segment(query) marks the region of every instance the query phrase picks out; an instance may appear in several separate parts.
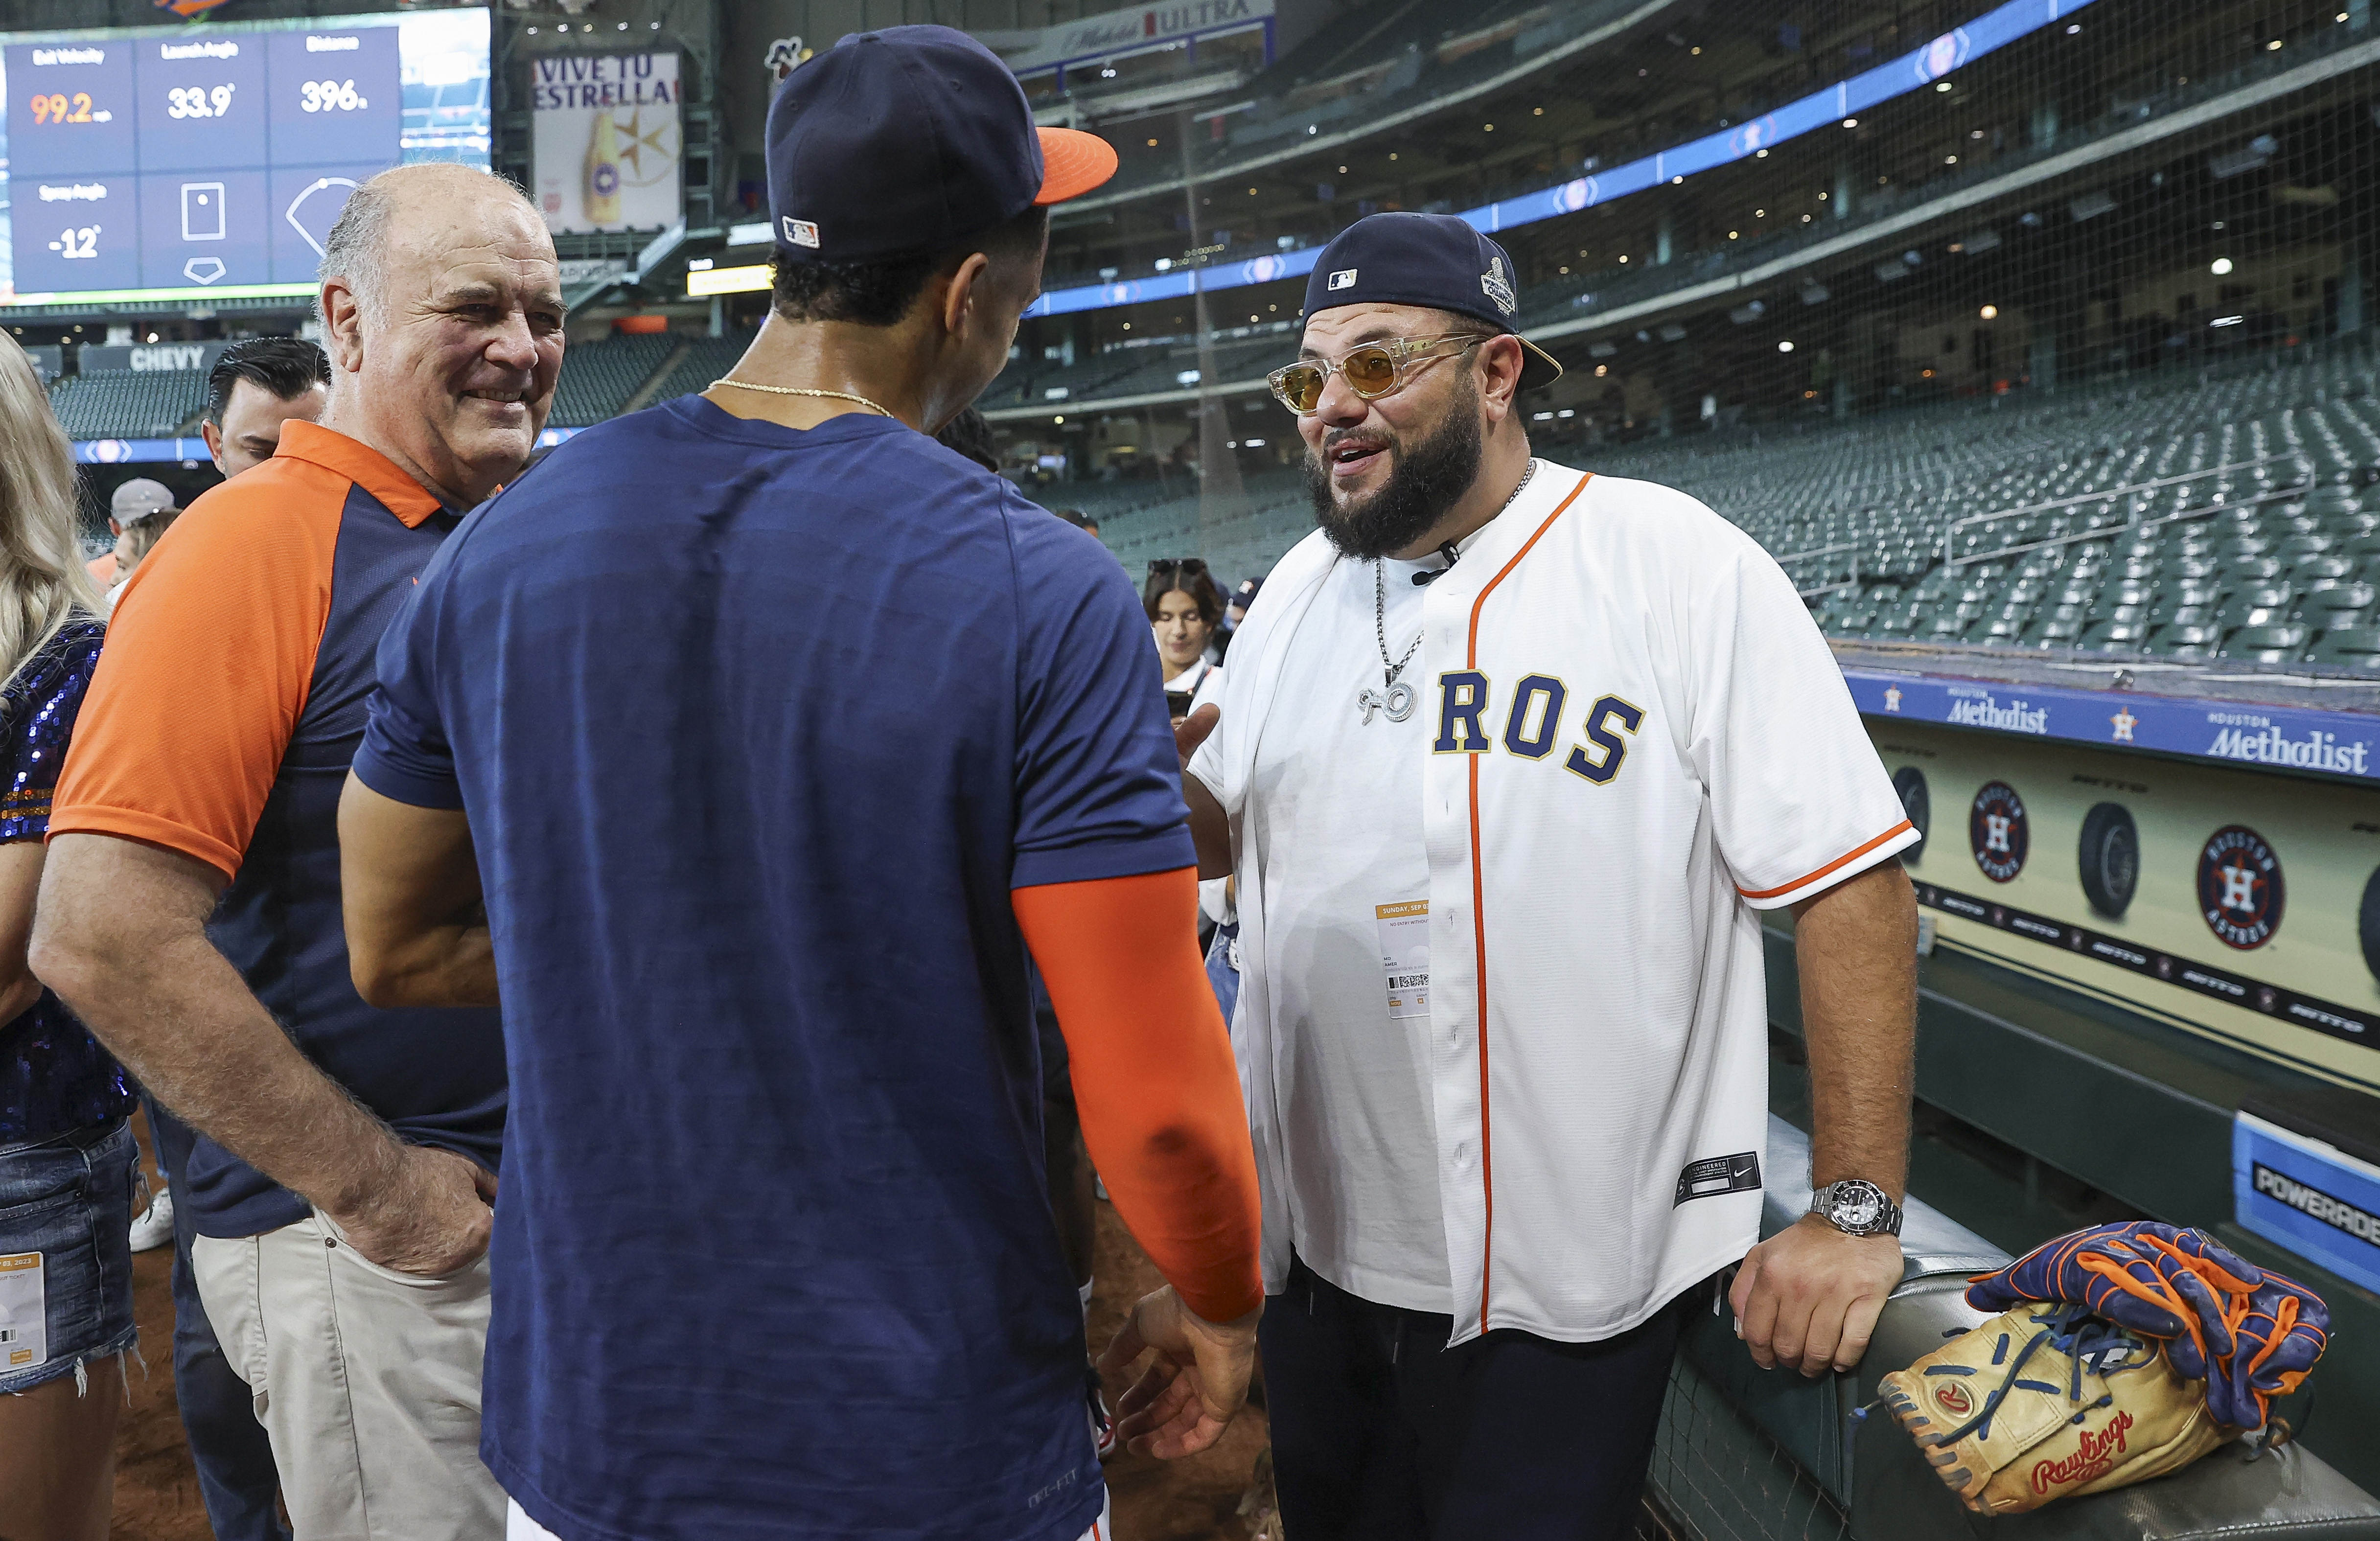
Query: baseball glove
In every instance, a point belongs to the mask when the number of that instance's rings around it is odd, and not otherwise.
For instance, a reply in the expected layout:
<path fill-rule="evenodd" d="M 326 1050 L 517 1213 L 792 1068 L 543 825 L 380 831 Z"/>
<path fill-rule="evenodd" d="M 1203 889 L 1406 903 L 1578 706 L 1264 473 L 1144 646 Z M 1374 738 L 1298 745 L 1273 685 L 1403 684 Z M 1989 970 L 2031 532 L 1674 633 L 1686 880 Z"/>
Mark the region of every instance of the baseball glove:
<path fill-rule="evenodd" d="M 2265 1430 L 2272 1400 L 2296 1389 L 2326 1347 L 2327 1307 L 2316 1293 L 2276 1272 L 2257 1268 L 2203 1232 L 2144 1220 L 2095 1227 L 2054 1240 L 2006 1267 L 1973 1280 L 1966 1298 L 1979 1311 L 2006 1311 L 2028 1302 L 2080 1304 L 2140 1336 L 2164 1341 L 2176 1369 L 2186 1378 L 2205 1380 L 2207 1401 L 2217 1421 L 2231 1429 Z"/>
<path fill-rule="evenodd" d="M 2027 1304 L 2008 1311 L 1882 1379 L 1882 1397 L 1898 1422 L 1915 1438 L 1937 1474 L 1971 1511 L 1992 1514 L 2026 1511 L 2058 1499 L 2118 1487 L 2178 1470 L 2228 1437 L 2208 1409 L 2205 1382 L 2181 1375 L 2162 1342 L 2092 1314 L 2078 1304 Z"/>

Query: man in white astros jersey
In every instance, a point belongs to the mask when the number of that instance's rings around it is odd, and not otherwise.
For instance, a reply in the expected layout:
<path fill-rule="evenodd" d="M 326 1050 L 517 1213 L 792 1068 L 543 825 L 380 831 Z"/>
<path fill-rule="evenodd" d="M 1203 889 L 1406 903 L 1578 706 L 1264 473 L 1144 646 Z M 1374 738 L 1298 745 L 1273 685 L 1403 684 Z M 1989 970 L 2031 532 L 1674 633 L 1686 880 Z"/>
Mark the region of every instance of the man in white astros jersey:
<path fill-rule="evenodd" d="M 1630 1530 L 1682 1310 L 1714 1274 L 1742 1260 L 1730 1304 L 1755 1361 L 1812 1375 L 1855 1364 L 1902 1265 L 1898 1241 L 1913 1045 L 1915 903 L 1894 853 L 1915 839 L 1829 652 L 1783 572 L 1744 534 L 1682 493 L 1532 459 L 1516 394 L 1557 380 L 1560 366 L 1512 332 L 1516 276 L 1508 254 L 1456 217 L 1398 212 L 1366 217 L 1331 242 L 1311 273 L 1301 360 L 1274 372 L 1274 394 L 1299 417 L 1319 528 L 1274 569 L 1239 634 L 1219 702 L 1183 731 L 1203 873 L 1236 872 L 1244 982 L 1233 1026 L 1263 1187 L 1267 1312 L 1260 1330 L 1283 1523 L 1299 1541 L 1624 1536 Z M 1761 911 L 1792 909 L 1815 1108 L 1813 1215 L 1756 1246 L 1769 1080 Z"/>

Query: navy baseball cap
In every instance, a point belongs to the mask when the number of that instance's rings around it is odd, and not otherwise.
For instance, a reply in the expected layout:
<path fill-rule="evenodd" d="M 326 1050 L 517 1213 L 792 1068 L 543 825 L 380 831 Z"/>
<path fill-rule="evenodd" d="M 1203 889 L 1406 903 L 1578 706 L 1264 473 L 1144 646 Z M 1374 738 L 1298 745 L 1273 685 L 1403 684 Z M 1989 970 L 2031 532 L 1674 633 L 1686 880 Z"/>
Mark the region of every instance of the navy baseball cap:
<path fill-rule="evenodd" d="M 1478 321 L 1497 333 L 1519 335 L 1512 322 L 1519 310 L 1512 260 L 1500 244 L 1455 215 L 1397 212 L 1367 215 L 1342 232 L 1324 249 L 1309 275 L 1303 313 L 1309 318 L 1326 309 L 1365 302 L 1431 308 Z M 1563 375 L 1562 365 L 1523 337 L 1524 358 L 1519 387 L 1531 390 L 1553 383 Z"/>
<path fill-rule="evenodd" d="M 1108 181 L 1118 166 L 1115 150 L 1097 136 L 1065 128 L 1037 128 L 1021 84 L 996 55 L 967 34 L 941 26 L 914 25 L 853 34 L 794 71 L 771 100 L 766 125 L 766 170 L 774 237 L 780 260 L 823 261 L 873 261 L 935 251 L 1011 220 L 1030 207 L 1075 198 Z"/>

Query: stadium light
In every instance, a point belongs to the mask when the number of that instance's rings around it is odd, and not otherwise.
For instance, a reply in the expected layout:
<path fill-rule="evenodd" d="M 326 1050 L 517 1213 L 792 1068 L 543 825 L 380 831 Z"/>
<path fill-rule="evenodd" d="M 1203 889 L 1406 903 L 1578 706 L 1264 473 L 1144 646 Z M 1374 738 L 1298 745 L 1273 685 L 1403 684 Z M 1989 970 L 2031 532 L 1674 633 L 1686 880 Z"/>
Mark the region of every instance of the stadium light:
<path fill-rule="evenodd" d="M 1794 351 L 1795 346 L 1791 340 L 1780 340 L 1778 345 L 1778 351 L 1781 354 L 1789 354 Z"/>
<path fill-rule="evenodd" d="M 1847 117 L 1842 122 L 1842 127 L 1846 129 L 1855 129 L 1858 126 L 1858 119 L 1854 117 Z"/>
<path fill-rule="evenodd" d="M 698 270 L 690 268 L 687 274 L 687 294 L 690 298 L 737 293 L 764 291 L 771 288 L 772 270 L 768 263 Z"/>
<path fill-rule="evenodd" d="M 2210 265 L 2210 272 L 2216 276 L 2228 275 L 2234 269 L 2234 262 L 2228 257 L 2218 257 Z"/>
<path fill-rule="evenodd" d="M 1937 82 L 1935 89 L 1937 93 L 1946 93 L 1954 89 L 1952 81 L 1945 79 Z"/>
<path fill-rule="evenodd" d="M 1998 314 L 1998 307 L 1992 304 L 1985 304 L 1980 308 L 1979 314 L 1980 318 L 1986 321 L 1996 320 Z"/>

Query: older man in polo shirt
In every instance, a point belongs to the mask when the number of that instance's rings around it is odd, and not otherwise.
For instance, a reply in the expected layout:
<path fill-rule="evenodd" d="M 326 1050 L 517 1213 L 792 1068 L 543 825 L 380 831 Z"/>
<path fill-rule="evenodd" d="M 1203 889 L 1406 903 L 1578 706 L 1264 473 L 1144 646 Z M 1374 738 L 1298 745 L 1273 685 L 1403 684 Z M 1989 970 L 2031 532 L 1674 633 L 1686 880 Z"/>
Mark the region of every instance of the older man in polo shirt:
<path fill-rule="evenodd" d="M 514 188 L 467 168 L 421 164 L 381 174 L 353 194 L 329 238 L 320 295 L 335 380 L 322 423 L 289 420 L 272 461 L 200 498 L 126 592 L 57 796 L 33 964 L 164 1105 L 200 1132 L 181 1197 L 197 1222 L 193 1258 L 206 1308 L 270 1435 L 297 1536 L 492 1541 L 503 1532 L 502 1497 L 478 1456 L 480 1361 L 489 1311 L 485 1247 L 507 1098 L 502 1037 L 495 1011 L 374 1010 L 352 988 L 341 913 L 335 803 L 364 724 L 377 639 L 427 562 L 467 509 L 525 464 L 551 401 L 564 348 L 557 261 L 540 217 Z"/>

